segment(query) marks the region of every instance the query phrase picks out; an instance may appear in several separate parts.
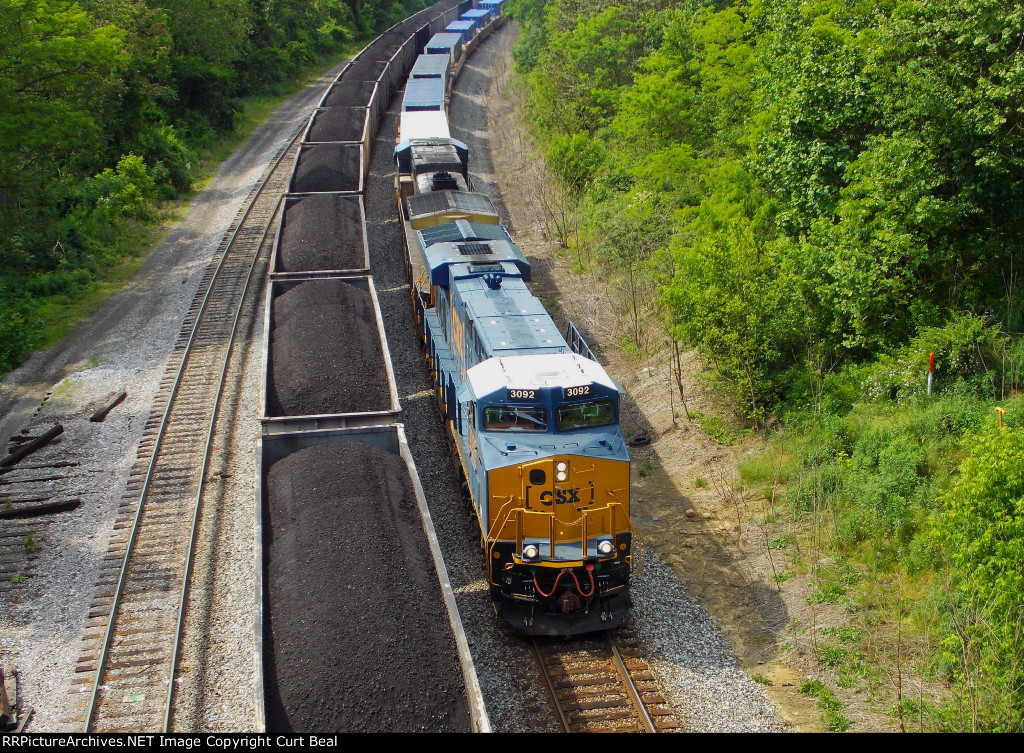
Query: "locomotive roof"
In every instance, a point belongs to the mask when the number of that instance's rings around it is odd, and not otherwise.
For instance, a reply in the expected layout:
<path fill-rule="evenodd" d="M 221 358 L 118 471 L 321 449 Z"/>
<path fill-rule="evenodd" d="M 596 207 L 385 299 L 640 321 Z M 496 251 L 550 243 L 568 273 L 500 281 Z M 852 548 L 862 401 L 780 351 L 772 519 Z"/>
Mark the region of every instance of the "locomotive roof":
<path fill-rule="evenodd" d="M 599 363 L 574 353 L 506 356 L 488 359 L 468 369 L 467 379 L 475 397 L 482 397 L 508 388 L 521 389 L 552 387 L 557 388 L 572 387 L 584 384 L 599 384 L 617 392 L 618 387 Z"/>
<path fill-rule="evenodd" d="M 425 253 L 431 284 L 445 287 L 449 286 L 449 275 L 454 278 L 473 277 L 481 277 L 479 270 L 483 265 L 501 265 L 504 261 L 516 266 L 494 270 L 502 275 L 518 275 L 528 280 L 530 275 L 530 265 L 522 251 L 515 243 L 501 239 L 491 240 L 475 239 L 462 242 L 445 242 L 435 243 L 426 248 Z"/>
<path fill-rule="evenodd" d="M 399 118 L 399 136 L 403 145 L 413 140 L 441 138 L 450 140 L 450 129 L 446 113 L 442 111 L 401 111 Z"/>
<path fill-rule="evenodd" d="M 500 268 L 503 275 L 500 286 L 493 287 L 490 280 L 471 264 L 457 264 L 452 266 L 453 286 L 457 289 L 452 301 L 462 303 L 473 330 L 481 358 L 512 355 L 524 353 L 560 353 L 569 351 L 568 345 L 538 299 L 532 295 L 521 278 L 507 275 L 516 273 L 512 264 L 486 264 L 487 268 Z"/>
<path fill-rule="evenodd" d="M 505 240 L 511 242 L 511 237 L 503 225 L 474 222 L 460 219 L 453 222 L 427 227 L 417 231 L 422 248 L 428 248 L 437 243 L 449 243 L 474 240 Z"/>
<path fill-rule="evenodd" d="M 426 194 L 414 194 L 407 199 L 410 216 L 415 217 L 421 215 L 443 213 L 455 210 L 479 214 L 489 214 L 497 216 L 497 212 L 489 197 L 482 193 L 453 191 L 442 191 Z"/>
<path fill-rule="evenodd" d="M 413 78 L 428 77 L 447 79 L 450 71 L 449 62 L 443 55 L 431 54 L 422 54 L 417 57 L 410 74 Z"/>

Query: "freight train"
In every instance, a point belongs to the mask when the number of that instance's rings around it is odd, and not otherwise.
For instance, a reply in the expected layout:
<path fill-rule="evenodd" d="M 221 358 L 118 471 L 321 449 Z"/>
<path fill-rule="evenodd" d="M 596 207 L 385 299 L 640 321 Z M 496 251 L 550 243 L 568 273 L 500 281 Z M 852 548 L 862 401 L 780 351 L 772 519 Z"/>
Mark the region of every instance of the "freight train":
<path fill-rule="evenodd" d="M 486 577 L 495 613 L 527 635 L 572 635 L 617 627 L 631 608 L 630 581 L 641 565 L 641 543 L 630 520 L 630 459 L 619 421 L 622 387 L 608 375 L 571 323 L 564 336 L 529 288 L 531 264 L 504 226 L 487 194 L 472 191 L 468 145 L 452 137 L 448 116 L 449 89 L 470 52 L 504 20 L 503 0 L 483 0 L 430 39 L 414 64 L 403 97 L 395 149 L 395 195 L 405 232 L 413 308 L 463 488 L 478 521 Z"/>

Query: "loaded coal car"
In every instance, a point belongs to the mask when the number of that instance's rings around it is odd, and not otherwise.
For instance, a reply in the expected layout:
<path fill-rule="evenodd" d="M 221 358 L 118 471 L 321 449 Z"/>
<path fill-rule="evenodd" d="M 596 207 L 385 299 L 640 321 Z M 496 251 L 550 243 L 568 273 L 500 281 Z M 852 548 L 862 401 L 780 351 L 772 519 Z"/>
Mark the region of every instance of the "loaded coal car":
<path fill-rule="evenodd" d="M 528 287 L 530 264 L 500 226 L 459 221 L 418 230 L 415 251 L 422 271 L 414 286 L 421 328 L 443 413 L 454 444 L 466 489 L 479 523 L 485 556 L 485 571 L 495 612 L 522 633 L 536 635 L 571 635 L 612 628 L 621 623 L 631 605 L 629 590 L 631 576 L 640 563 L 640 544 L 629 518 L 629 455 L 619 424 L 620 389 L 599 363 L 573 350 Z"/>

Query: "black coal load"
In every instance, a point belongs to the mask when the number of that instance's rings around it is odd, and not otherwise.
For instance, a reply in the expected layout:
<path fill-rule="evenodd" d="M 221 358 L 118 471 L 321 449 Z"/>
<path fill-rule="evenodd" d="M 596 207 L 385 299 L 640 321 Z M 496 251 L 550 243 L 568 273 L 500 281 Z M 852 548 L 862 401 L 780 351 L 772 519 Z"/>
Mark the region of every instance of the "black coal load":
<path fill-rule="evenodd" d="M 367 113 L 366 108 L 352 107 L 334 107 L 317 111 L 314 115 L 306 138 L 307 142 L 358 142 L 363 140 Z"/>
<path fill-rule="evenodd" d="M 363 219 L 357 197 L 334 194 L 312 194 L 286 203 L 274 272 L 297 272 L 339 270 L 359 270 L 366 268 Z"/>
<path fill-rule="evenodd" d="M 471 732 L 467 698 L 454 640 L 407 468 L 397 455 L 359 442 L 321 444 L 298 450 L 273 464 L 265 475 L 265 611 L 264 651 L 267 731 L 308 733 L 347 732 Z"/>
<path fill-rule="evenodd" d="M 266 415 L 274 417 L 387 411 L 391 409 L 391 399 L 381 339 L 372 298 L 369 292 L 338 278 L 303 281 L 273 298 L 272 303 Z"/>
<path fill-rule="evenodd" d="M 344 82 L 355 81 L 377 81 L 381 76 L 388 64 L 387 60 L 366 59 L 368 60 L 356 61 L 343 71 L 341 75 L 340 80 Z"/>
<path fill-rule="evenodd" d="M 395 30 L 384 34 L 379 38 L 374 46 L 374 52 L 376 56 L 381 59 L 390 59 L 411 35 L 414 29 L 404 30 L 404 23 Z"/>
<path fill-rule="evenodd" d="M 371 100 L 374 89 L 377 81 L 346 81 L 337 83 L 332 86 L 323 102 L 325 107 L 364 106 L 368 106 Z"/>
<path fill-rule="evenodd" d="M 305 145 L 299 153 L 290 191 L 294 193 L 345 191 L 351 192 L 360 190 L 361 165 L 359 145 L 347 144 L 328 144 Z"/>

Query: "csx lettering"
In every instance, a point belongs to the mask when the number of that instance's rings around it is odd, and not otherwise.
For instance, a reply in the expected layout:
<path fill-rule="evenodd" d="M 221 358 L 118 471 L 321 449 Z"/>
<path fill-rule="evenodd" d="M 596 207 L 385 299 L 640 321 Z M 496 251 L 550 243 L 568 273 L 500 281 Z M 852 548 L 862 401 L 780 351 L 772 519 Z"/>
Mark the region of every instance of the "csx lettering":
<path fill-rule="evenodd" d="M 555 488 L 554 494 L 550 491 L 545 491 L 540 494 L 539 500 L 543 505 L 548 506 L 555 504 L 579 503 L 579 488 L 571 488 L 567 489 L 559 488 Z M 554 495 L 554 501 L 551 500 Z"/>
<path fill-rule="evenodd" d="M 585 386 L 565 388 L 566 397 L 576 397 L 588 395 L 590 394 L 590 385 Z"/>

